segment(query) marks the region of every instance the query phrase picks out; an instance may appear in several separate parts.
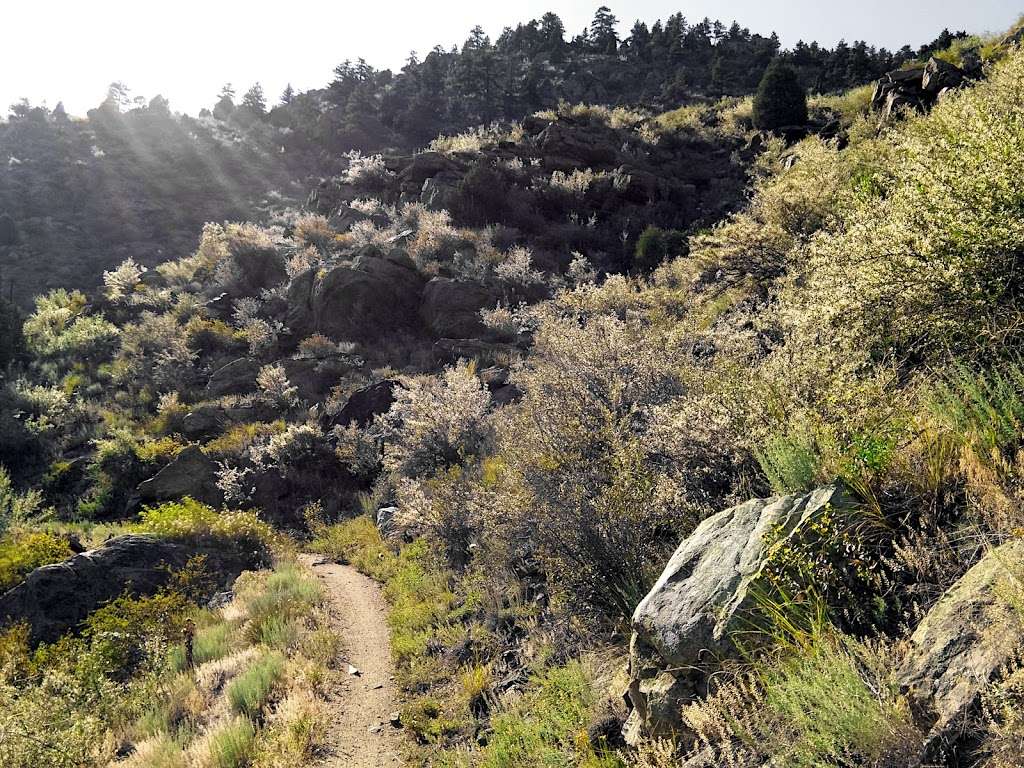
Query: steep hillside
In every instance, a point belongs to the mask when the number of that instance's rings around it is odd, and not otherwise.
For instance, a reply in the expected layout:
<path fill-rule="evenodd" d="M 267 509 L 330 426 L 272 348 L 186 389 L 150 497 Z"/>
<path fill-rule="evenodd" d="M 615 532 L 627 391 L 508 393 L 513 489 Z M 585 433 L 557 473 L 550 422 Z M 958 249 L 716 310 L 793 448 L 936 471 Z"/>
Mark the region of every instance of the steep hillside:
<path fill-rule="evenodd" d="M 1024 59 L 1019 30 L 1004 39 L 965 38 L 866 87 L 809 99 L 807 124 L 757 131 L 756 112 L 801 97 L 792 71 L 757 95 L 654 112 L 582 105 L 539 111 L 517 124 L 437 138 L 427 152 L 350 153 L 308 199 L 309 209 L 268 223 L 206 223 L 193 252 L 148 269 L 129 259 L 105 273 L 99 292 L 49 291 L 10 340 L 0 406 L 0 730 L 0 759 L 16 768 L 51 765 L 291 767 L 318 764 L 331 742 L 332 691 L 360 674 L 345 658 L 323 591 L 293 560 L 297 544 L 382 582 L 399 710 L 371 726 L 406 744 L 409 764 L 451 768 L 728 766 L 1006 768 L 1023 764 L 1024 700 L 1021 693 L 1024 422 L 1020 270 L 1024 238 Z M 277 570 L 245 575 L 237 572 L 274 560 Z"/>
<path fill-rule="evenodd" d="M 777 37 L 754 34 L 734 22 L 731 27 L 707 19 L 691 25 L 680 12 L 649 27 L 639 22 L 620 40 L 611 11 L 602 7 L 585 33 L 569 37 L 555 13 L 508 29 L 493 43 L 478 27 L 460 49 L 435 48 L 420 62 L 414 56 L 398 74 L 349 61 L 339 65 L 329 86 L 298 94 L 291 87 L 271 109 L 258 83 L 239 99 L 228 85 L 215 105 L 197 118 L 171 114 L 166 99 L 132 99 L 122 83 L 112 84 L 109 98 L 84 121 L 25 103 L 13 105 L 9 120 L 0 123 L 0 273 L 3 291 L 27 309 L 33 296 L 54 287 L 93 288 L 103 272 L 128 257 L 147 266 L 188 253 L 195 247 L 195 233 L 205 222 L 232 220 L 272 221 L 281 210 L 294 207 L 320 179 L 334 176 L 343 168 L 345 152 L 417 151 L 441 135 L 451 136 L 499 121 L 511 125 L 540 110 L 556 110 L 562 102 L 638 107 L 656 112 L 686 104 L 712 105 L 720 97 L 752 94 L 771 59 L 779 57 L 793 64 L 808 90 L 826 93 L 863 83 L 963 36 L 947 33 L 916 52 L 906 47 L 894 53 L 859 42 L 830 49 L 801 43 L 792 51 L 781 51 Z M 699 185 L 707 183 L 707 172 L 725 168 L 721 200 L 704 200 L 706 210 L 689 210 L 680 218 L 708 222 L 734 202 L 736 173 L 719 157 L 697 158 L 707 148 L 712 154 L 728 148 L 694 146 L 689 151 Z M 585 157 L 582 168 L 615 169 L 607 152 L 603 158 Z M 573 171 L 581 158 L 548 157 L 560 171 Z M 633 181 L 633 203 L 641 201 L 644 182 Z M 622 230 L 635 238 L 636 216 Z M 553 201 L 555 215 L 567 206 L 564 201 Z M 648 165 L 662 160 L 647 152 Z M 653 221 L 673 217 L 662 210 Z M 675 205 L 676 197 L 655 202 Z M 530 156 L 543 157 L 546 147 Z"/>
<path fill-rule="evenodd" d="M 5 291 L 11 291 L 26 306 L 34 295 L 59 286 L 90 288 L 99 284 L 102 272 L 128 257 L 150 266 L 195 248 L 195 233 L 209 220 L 265 218 L 273 208 L 282 208 L 302 198 L 310 182 L 305 179 L 314 166 L 300 156 L 282 154 L 273 129 L 247 130 L 224 122 L 171 115 L 164 100 L 156 99 L 148 105 L 123 111 L 110 99 L 83 120 L 68 117 L 61 109 L 51 112 L 41 108 L 17 107 L 7 122 L 0 122 L 0 265 Z"/>

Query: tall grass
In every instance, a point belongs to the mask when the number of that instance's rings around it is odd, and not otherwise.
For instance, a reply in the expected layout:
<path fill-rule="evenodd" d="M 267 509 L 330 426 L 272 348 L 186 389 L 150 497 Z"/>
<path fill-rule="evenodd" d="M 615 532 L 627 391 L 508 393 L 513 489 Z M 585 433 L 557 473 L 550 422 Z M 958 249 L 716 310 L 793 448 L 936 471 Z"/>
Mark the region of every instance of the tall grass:
<path fill-rule="evenodd" d="M 210 737 L 208 746 L 210 759 L 213 768 L 242 768 L 248 765 L 255 749 L 256 735 L 256 730 L 253 724 L 245 717 L 236 717 L 229 723 L 218 730 Z"/>
<path fill-rule="evenodd" d="M 232 681 L 227 688 L 226 695 L 232 710 L 253 720 L 260 718 L 266 705 L 269 701 L 282 677 L 286 660 L 279 652 L 270 652 L 259 659 L 247 670 Z"/>

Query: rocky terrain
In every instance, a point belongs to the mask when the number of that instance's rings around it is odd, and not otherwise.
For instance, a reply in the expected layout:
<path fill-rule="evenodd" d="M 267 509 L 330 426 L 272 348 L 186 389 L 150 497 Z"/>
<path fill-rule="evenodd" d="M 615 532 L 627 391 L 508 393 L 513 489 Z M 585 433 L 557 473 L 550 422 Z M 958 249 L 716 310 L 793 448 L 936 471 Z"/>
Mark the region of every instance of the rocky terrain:
<path fill-rule="evenodd" d="M 650 768 L 731 766 L 1003 768 L 1022 764 L 1020 530 L 1024 374 L 1019 359 L 1018 255 L 1024 251 L 1021 93 L 1024 60 L 1016 33 L 995 39 L 956 36 L 851 91 L 807 97 L 797 69 L 776 61 L 751 98 L 701 99 L 666 110 L 564 104 L 411 147 L 335 155 L 300 209 L 283 207 L 260 222 L 197 223 L 194 248 L 106 265 L 97 289 L 54 288 L 5 329 L 0 421 L 0 727 L 0 763 L 16 766 L 299 766 L 373 759 L 462 768 L 535 765 Z M 0 223 L 9 248 L 25 248 L 22 213 Z M 21 115 L 59 134 L 63 117 Z M 239 119 L 223 103 L 201 126 Z M 303 165 L 282 160 L 285 177 Z"/>

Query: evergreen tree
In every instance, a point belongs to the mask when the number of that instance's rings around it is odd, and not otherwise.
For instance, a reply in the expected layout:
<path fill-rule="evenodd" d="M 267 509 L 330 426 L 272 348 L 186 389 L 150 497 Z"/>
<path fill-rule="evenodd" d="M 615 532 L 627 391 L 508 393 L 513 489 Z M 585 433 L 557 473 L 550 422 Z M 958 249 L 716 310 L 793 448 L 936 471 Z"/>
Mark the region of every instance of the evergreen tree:
<path fill-rule="evenodd" d="M 597 10 L 590 26 L 589 35 L 590 44 L 596 52 L 607 54 L 616 54 L 618 44 L 618 36 L 615 28 L 618 20 L 607 6 L 601 6 Z"/>
<path fill-rule="evenodd" d="M 804 125 L 808 120 L 806 94 L 794 69 L 776 58 L 768 67 L 757 90 L 753 104 L 753 119 L 756 127 L 765 130 L 773 130 L 788 126 Z"/>
<path fill-rule="evenodd" d="M 281 95 L 280 99 L 281 103 L 286 105 L 291 103 L 295 95 L 294 90 L 290 83 L 288 83 L 285 88 Z"/>
<path fill-rule="evenodd" d="M 260 83 L 257 82 L 247 91 L 243 97 L 242 105 L 258 116 L 264 116 L 266 113 L 266 101 L 263 89 Z"/>

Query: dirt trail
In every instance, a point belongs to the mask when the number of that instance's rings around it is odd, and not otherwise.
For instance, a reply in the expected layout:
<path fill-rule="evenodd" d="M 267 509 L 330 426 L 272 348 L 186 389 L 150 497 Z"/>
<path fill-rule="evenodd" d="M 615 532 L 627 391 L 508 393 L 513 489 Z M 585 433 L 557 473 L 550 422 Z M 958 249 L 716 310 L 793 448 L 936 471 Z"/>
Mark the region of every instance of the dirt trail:
<path fill-rule="evenodd" d="M 348 674 L 343 663 L 344 680 L 332 693 L 329 701 L 332 717 L 328 739 L 330 754 L 321 764 L 333 768 L 372 768 L 402 765 L 402 732 L 390 723 L 391 715 L 399 709 L 390 652 L 389 631 L 386 621 L 387 606 L 377 583 L 348 566 L 327 562 L 315 555 L 303 555 L 302 559 L 324 583 L 328 590 L 334 627 L 344 638 L 345 660 L 359 671 L 358 675 Z"/>

